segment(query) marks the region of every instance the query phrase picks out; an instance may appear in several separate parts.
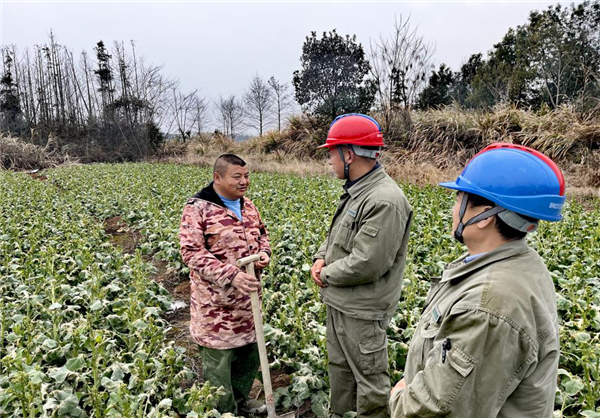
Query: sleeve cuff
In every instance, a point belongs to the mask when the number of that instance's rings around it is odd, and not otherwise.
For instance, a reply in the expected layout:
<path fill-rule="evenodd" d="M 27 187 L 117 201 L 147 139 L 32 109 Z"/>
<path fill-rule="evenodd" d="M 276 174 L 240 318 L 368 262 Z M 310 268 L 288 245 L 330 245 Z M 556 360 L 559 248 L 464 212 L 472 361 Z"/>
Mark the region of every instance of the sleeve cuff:
<path fill-rule="evenodd" d="M 325 272 L 328 266 L 325 266 L 321 271 L 320 277 L 323 284 L 328 285 L 328 286 L 332 284 L 327 280 L 327 276 Z"/>
<path fill-rule="evenodd" d="M 391 409 L 394 410 L 394 406 L 398 404 L 403 393 L 403 392 L 407 389 L 403 388 L 398 390 L 390 397 L 389 404 Z"/>

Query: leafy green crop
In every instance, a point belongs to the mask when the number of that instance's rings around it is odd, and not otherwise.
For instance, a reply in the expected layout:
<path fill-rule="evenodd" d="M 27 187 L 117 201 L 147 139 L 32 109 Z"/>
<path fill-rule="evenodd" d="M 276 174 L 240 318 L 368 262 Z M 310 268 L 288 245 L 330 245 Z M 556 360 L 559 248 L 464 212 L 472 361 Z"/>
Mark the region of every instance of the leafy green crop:
<path fill-rule="evenodd" d="M 164 260 L 184 278 L 189 272 L 180 259 L 177 232 L 185 200 L 210 181 L 210 171 L 196 167 L 158 164 L 84 165 L 47 171 L 47 182 L 35 181 L 23 175 L 1 172 L 0 232 L 0 415 L 143 416 L 214 416 L 214 389 L 204 386 L 186 390 L 181 383 L 193 376 L 184 366 L 184 352 L 166 339 L 168 325 L 161 316 L 171 303 L 168 294 L 148 277 L 152 267 L 143 257 Z M 257 204 L 270 232 L 273 249 L 272 262 L 264 276 L 264 311 L 272 368 L 281 368 L 292 375 L 291 385 L 277 390 L 277 401 L 281 407 L 294 408 L 311 399 L 312 411 L 322 418 L 328 406 L 328 383 L 325 335 L 325 308 L 309 275 L 312 257 L 324 238 L 341 192 L 341 182 L 328 178 L 253 174 L 249 197 Z M 600 304 L 600 203 L 596 198 L 588 209 L 570 201 L 562 223 L 544 223 L 529 241 L 545 259 L 556 283 L 562 348 L 555 416 L 600 416 L 599 358 Z M 390 367 L 394 383 L 400 377 L 412 333 L 429 287 L 429 278 L 440 274 L 443 265 L 465 250 L 450 235 L 452 197 L 439 188 L 402 185 L 415 211 L 402 297 L 389 329 Z M 118 215 L 144 236 L 135 253 L 129 256 L 112 247 L 102 228 L 102 220 Z"/>

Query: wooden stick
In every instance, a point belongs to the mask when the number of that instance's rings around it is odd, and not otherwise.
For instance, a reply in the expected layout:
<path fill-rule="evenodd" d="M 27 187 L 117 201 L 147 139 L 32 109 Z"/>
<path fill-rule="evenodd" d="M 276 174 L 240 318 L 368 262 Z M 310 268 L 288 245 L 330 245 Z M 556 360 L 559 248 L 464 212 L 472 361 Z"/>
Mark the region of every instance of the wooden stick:
<path fill-rule="evenodd" d="M 262 319 L 260 302 L 257 291 L 250 293 L 257 343 L 259 351 L 260 362 L 268 416 L 270 418 L 276 418 L 275 412 L 274 399 L 267 355 Z M 254 269 L 254 262 L 259 260 L 260 256 L 256 254 L 237 260 L 237 265 L 241 267 L 247 265 L 246 269 L 248 274 L 256 277 Z"/>
<path fill-rule="evenodd" d="M 259 260 L 260 259 L 260 255 L 259 254 L 255 254 L 237 260 L 237 265 L 238 267 L 242 267 L 255 262 Z"/>

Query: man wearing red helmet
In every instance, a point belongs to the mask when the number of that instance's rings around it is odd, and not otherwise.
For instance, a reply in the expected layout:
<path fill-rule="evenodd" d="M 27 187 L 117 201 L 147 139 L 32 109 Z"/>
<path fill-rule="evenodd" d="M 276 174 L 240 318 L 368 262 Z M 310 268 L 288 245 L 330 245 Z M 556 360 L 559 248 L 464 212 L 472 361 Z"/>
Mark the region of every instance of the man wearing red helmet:
<path fill-rule="evenodd" d="M 350 114 L 337 117 L 330 127 L 325 147 L 329 149 L 329 162 L 338 178 L 347 180 L 327 237 L 315 256 L 315 262 L 311 269 L 312 278 L 321 289 L 321 297 L 327 308 L 327 341 L 331 395 L 331 417 L 341 418 L 346 412 L 355 411 L 359 417 L 390 417 L 388 404 L 390 383 L 389 377 L 386 329 L 398 305 L 407 250 L 408 237 L 412 218 L 412 209 L 398 185 L 389 177 L 377 161 L 384 139 L 375 119 L 359 114 Z"/>
<path fill-rule="evenodd" d="M 419 323 L 413 336 L 406 362 L 405 377 L 393 389 L 390 402 L 393 417 L 438 417 L 474 418 L 493 417 L 546 418 L 552 416 L 558 371 L 559 341 L 556 299 L 553 281 L 541 257 L 527 245 L 525 235 L 537 228 L 538 220 L 559 221 L 565 198 L 565 183 L 561 172 L 554 162 L 544 155 L 532 149 L 512 144 L 493 144 L 475 156 L 467 165 L 456 181 L 439 184 L 458 192 L 453 211 L 452 229 L 455 237 L 467 247 L 468 253 L 446 266 L 441 278 L 434 279 Z"/>

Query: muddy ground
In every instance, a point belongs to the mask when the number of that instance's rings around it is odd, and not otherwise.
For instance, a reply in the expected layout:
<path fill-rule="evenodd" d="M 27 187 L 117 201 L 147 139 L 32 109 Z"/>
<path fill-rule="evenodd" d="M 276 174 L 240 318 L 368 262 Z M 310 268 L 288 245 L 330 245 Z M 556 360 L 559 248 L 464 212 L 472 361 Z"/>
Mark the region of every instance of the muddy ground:
<path fill-rule="evenodd" d="M 173 297 L 174 303 L 183 302 L 178 304 L 181 308 L 166 313 L 164 319 L 171 325 L 167 335 L 177 345 L 186 349 L 187 366 L 198 376 L 197 381 L 202 383 L 202 362 L 200 348 L 192 339 L 189 331 L 190 317 L 189 305 L 190 301 L 190 283 L 189 278 L 179 276 L 177 272 L 169 267 L 165 261 L 155 259 L 151 256 L 145 256 L 145 260 L 153 265 L 156 271 L 151 277 L 162 285 Z M 104 221 L 105 232 L 110 236 L 110 241 L 114 246 L 119 247 L 124 253 L 133 254 L 144 237 L 137 231 L 128 227 L 121 217 L 115 216 Z M 271 379 L 274 391 L 281 387 L 289 386 L 291 382 L 291 376 L 283 370 L 271 370 Z M 310 402 L 306 401 L 296 412 L 296 417 L 303 418 L 314 418 L 315 414 L 310 409 Z M 256 378 L 249 397 L 265 401 L 261 382 Z M 183 387 L 191 387 L 195 381 L 183 382 Z"/>

